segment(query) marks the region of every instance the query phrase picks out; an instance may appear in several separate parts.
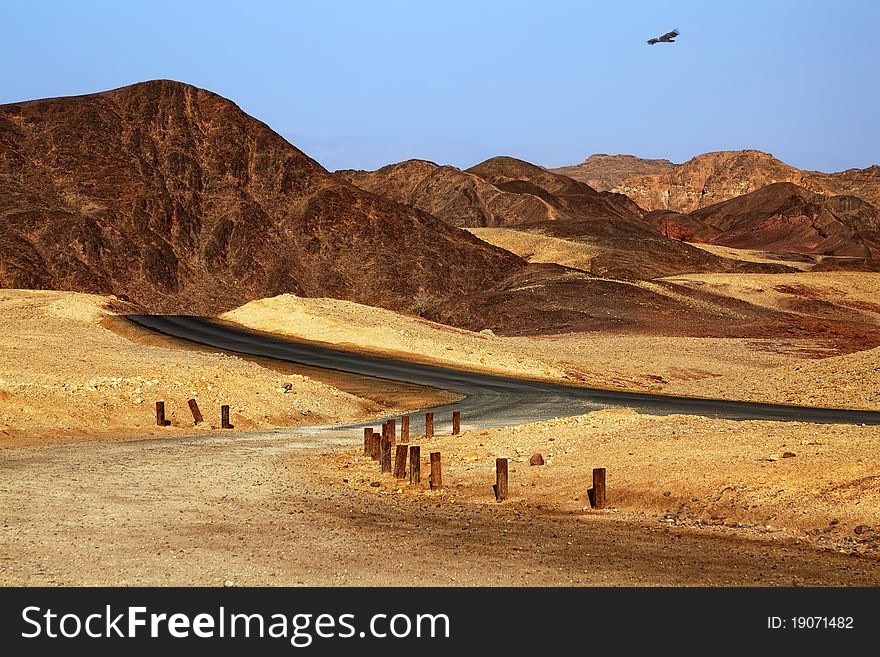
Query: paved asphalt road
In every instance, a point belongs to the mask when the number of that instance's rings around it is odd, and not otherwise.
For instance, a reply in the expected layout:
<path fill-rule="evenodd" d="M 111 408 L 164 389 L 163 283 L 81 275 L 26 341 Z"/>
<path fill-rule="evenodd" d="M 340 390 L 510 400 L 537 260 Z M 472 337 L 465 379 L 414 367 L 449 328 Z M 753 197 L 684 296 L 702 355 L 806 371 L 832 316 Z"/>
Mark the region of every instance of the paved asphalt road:
<path fill-rule="evenodd" d="M 826 423 L 880 424 L 880 412 L 839 409 L 818 408 L 667 396 L 587 388 L 509 378 L 384 358 L 374 357 L 300 343 L 238 329 L 195 316 L 129 315 L 128 319 L 136 324 L 168 335 L 231 352 L 268 357 L 305 365 L 445 389 L 462 394 L 465 398 L 454 404 L 433 409 L 437 432 L 448 431 L 452 410 L 462 411 L 462 428 L 510 426 L 538 420 L 576 415 L 600 408 L 624 407 L 651 414 L 688 414 L 733 419 L 785 420 Z M 412 428 L 414 432 L 423 431 L 423 417 L 413 416 Z"/>

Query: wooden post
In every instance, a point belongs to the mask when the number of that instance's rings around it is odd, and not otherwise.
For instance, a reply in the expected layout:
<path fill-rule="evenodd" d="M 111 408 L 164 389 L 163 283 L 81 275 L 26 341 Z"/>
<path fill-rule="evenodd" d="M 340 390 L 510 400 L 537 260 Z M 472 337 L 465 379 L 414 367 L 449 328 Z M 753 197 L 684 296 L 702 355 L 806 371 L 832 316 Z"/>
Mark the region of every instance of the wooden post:
<path fill-rule="evenodd" d="M 371 453 L 372 438 L 373 430 L 371 427 L 364 427 L 364 450 L 363 452 L 364 456 L 369 456 Z"/>
<path fill-rule="evenodd" d="M 493 488 L 497 502 L 501 502 L 508 497 L 508 459 L 504 458 L 496 458 L 496 483 Z"/>
<path fill-rule="evenodd" d="M 606 497 L 606 468 L 593 468 L 593 492 L 592 499 L 593 507 L 597 509 L 601 509 L 605 507 Z"/>
<path fill-rule="evenodd" d="M 409 459 L 410 463 L 409 468 L 409 484 L 420 484 L 420 446 L 416 445 L 412 445 L 409 449 Z"/>
<path fill-rule="evenodd" d="M 221 405 L 221 428 L 227 429 L 231 429 L 234 427 L 230 422 L 230 409 L 229 405 Z"/>
<path fill-rule="evenodd" d="M 171 422 L 166 422 L 165 415 L 164 401 L 156 401 L 156 424 L 159 426 L 168 426 Z"/>
<path fill-rule="evenodd" d="M 402 479 L 406 477 L 406 469 L 407 451 L 408 449 L 406 445 L 400 444 L 396 448 L 394 471 L 394 478 Z"/>
<path fill-rule="evenodd" d="M 381 434 L 375 430 L 371 430 L 372 432 L 370 438 L 370 453 L 371 459 L 375 461 L 380 459 L 381 451 Z"/>
<path fill-rule="evenodd" d="M 189 399 L 188 404 L 194 419 L 194 424 L 198 425 L 203 421 L 203 417 L 198 407 L 196 399 Z"/>
<path fill-rule="evenodd" d="M 430 477 L 429 482 L 431 490 L 440 490 L 442 487 L 441 464 L 441 452 L 432 452 L 430 455 Z"/>
<path fill-rule="evenodd" d="M 410 416 L 406 415 L 401 417 L 401 443 L 409 443 L 409 432 Z"/>
<path fill-rule="evenodd" d="M 428 412 L 425 416 L 425 433 L 426 439 L 432 438 L 434 433 L 433 418 L 433 413 Z"/>
<path fill-rule="evenodd" d="M 456 435 L 460 434 L 460 411 L 453 411 L 453 424 L 452 435 Z"/>
<path fill-rule="evenodd" d="M 392 469 L 392 457 L 391 440 L 389 436 L 386 436 L 381 439 L 381 446 L 380 469 L 382 473 L 391 473 Z"/>
<path fill-rule="evenodd" d="M 389 434 L 392 440 L 396 442 L 396 421 L 397 420 L 393 419 L 388 420 L 389 430 Z"/>

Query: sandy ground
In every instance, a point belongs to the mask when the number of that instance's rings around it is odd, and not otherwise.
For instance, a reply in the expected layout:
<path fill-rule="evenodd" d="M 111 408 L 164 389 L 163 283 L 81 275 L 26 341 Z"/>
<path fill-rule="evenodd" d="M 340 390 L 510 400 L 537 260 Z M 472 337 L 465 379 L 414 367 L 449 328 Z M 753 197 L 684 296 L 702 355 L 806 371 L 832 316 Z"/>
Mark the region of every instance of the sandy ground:
<path fill-rule="evenodd" d="M 186 400 L 195 398 L 206 421 L 197 428 L 207 430 L 219 427 L 221 404 L 230 404 L 232 423 L 240 428 L 317 424 L 382 415 L 401 406 L 357 396 L 300 374 L 279 372 L 235 356 L 201 350 L 176 348 L 144 331 L 126 325 L 105 308 L 112 298 L 64 292 L 1 290 L 0 309 L 3 330 L 0 334 L 0 442 L 89 435 L 101 433 L 117 436 L 124 433 L 169 434 L 194 425 Z M 155 425 L 155 403 L 163 399 L 170 427 L 162 429 Z"/>
<path fill-rule="evenodd" d="M 742 249 L 718 245 L 689 242 L 690 245 L 721 257 L 748 262 L 776 264 L 781 264 L 805 271 L 812 269 L 816 264 L 822 260 L 823 256 L 809 256 L 787 257 L 783 254 L 758 250 Z"/>
<path fill-rule="evenodd" d="M 76 584 L 235 585 L 880 585 L 880 469 L 880 428 L 644 416 L 623 410 L 422 440 L 422 484 L 416 487 L 379 473 L 377 463 L 363 456 L 358 435 L 340 446 L 302 425 L 363 418 L 418 405 L 419 390 L 365 395 L 373 384 L 190 348 L 130 327 L 106 309 L 107 298 L 65 293 L 0 291 L 3 326 L 0 355 L 0 585 Z M 877 408 L 880 349 L 818 360 L 815 342 L 576 335 L 510 338 L 459 330 L 346 302 L 285 296 L 251 303 L 223 318 L 252 327 L 336 345 L 470 368 L 620 387 L 858 407 Z M 860 275 L 822 274 L 823 278 L 774 278 L 771 292 L 747 276 L 695 281 L 686 284 L 722 286 L 765 303 L 786 304 L 805 284 L 813 298 L 843 292 L 836 305 L 872 315 L 871 281 Z M 194 430 L 185 402 L 195 396 L 213 425 L 209 409 L 230 402 L 237 431 Z M 593 467 L 608 468 L 608 509 L 591 511 L 585 493 Z M 510 499 L 498 505 L 491 492 L 496 457 L 510 457 Z M 427 490 L 429 452 L 442 452 L 445 489 Z M 153 400 L 165 398 L 174 427 L 155 428 Z M 536 451 L 547 460 L 542 467 L 527 464 Z"/>
<path fill-rule="evenodd" d="M 508 228 L 471 228 L 467 230 L 482 240 L 516 254 L 533 263 L 553 263 L 590 272 L 591 260 L 602 252 L 598 248 L 583 242 L 579 242 Z"/>
<path fill-rule="evenodd" d="M 441 451 L 446 495 L 463 503 L 494 505 L 495 458 L 509 458 L 511 500 L 521 505 L 565 513 L 589 512 L 586 489 L 590 487 L 592 467 L 607 468 L 609 513 L 631 518 L 648 516 L 694 527 L 723 527 L 744 535 L 770 535 L 807 541 L 821 546 L 871 552 L 880 548 L 880 427 L 710 419 L 691 416 L 650 416 L 627 410 L 602 410 L 579 416 L 514 427 L 464 432 L 461 436 L 438 436 L 428 441 L 421 438 L 423 458 L 431 451 Z M 386 489 L 393 482 L 377 476 L 377 464 L 356 450 L 324 470 L 332 470 L 365 490 L 378 479 Z M 545 464 L 537 467 L 528 463 L 534 454 L 541 454 Z M 410 495 L 417 491 L 403 484 L 402 493 Z M 423 466 L 424 479 L 430 467 Z"/>
<path fill-rule="evenodd" d="M 877 447 L 878 430 L 846 430 L 753 423 L 744 442 L 742 426 L 732 422 L 708 423 L 689 417 L 639 418 L 630 413 L 599 412 L 582 418 L 423 441 L 422 485 L 417 489 L 378 472 L 377 464 L 359 455 L 361 446 L 313 445 L 308 437 L 279 433 L 228 432 L 157 440 L 96 441 L 0 449 L 0 585 L 454 585 L 602 585 L 667 586 L 880 585 L 880 561 L 876 554 L 875 529 L 855 535 L 854 522 L 875 522 L 876 494 L 863 476 L 877 463 L 864 455 Z M 497 505 L 490 496 L 495 453 L 526 459 L 533 449 L 544 452 L 549 465 L 532 467 L 517 459 L 511 465 L 511 499 Z M 608 467 L 608 510 L 582 510 L 590 467 Z M 445 490 L 427 491 L 428 452 L 442 451 Z M 798 456 L 769 462 L 769 453 L 787 446 Z M 838 463 L 825 472 L 822 463 Z"/>
<path fill-rule="evenodd" d="M 786 274 L 692 274 L 675 276 L 664 279 L 687 287 L 698 288 L 742 300 L 755 305 L 797 312 L 820 312 L 823 305 L 829 313 L 835 306 L 860 314 L 866 322 L 880 323 L 880 273 L 866 272 L 806 272 Z"/>

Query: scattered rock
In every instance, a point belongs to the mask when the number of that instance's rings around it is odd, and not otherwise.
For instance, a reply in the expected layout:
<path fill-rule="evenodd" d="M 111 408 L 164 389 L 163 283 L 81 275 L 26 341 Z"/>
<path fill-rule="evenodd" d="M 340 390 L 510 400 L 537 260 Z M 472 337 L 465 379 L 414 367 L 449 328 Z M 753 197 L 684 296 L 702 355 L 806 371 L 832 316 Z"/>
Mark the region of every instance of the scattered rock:
<path fill-rule="evenodd" d="M 228 588 L 229 587 L 234 587 L 235 585 L 233 581 L 229 579 L 227 579 L 223 581 L 223 586 Z"/>
<path fill-rule="evenodd" d="M 662 493 L 664 497 L 669 497 L 671 495 L 671 491 L 666 491 Z"/>
<path fill-rule="evenodd" d="M 530 458 L 528 463 L 532 466 L 537 466 L 544 465 L 544 460 L 543 456 L 539 453 L 534 453 Z"/>
<path fill-rule="evenodd" d="M 796 456 L 796 453 L 788 451 L 787 451 L 782 454 L 782 458 L 791 458 Z"/>
<path fill-rule="evenodd" d="M 370 486 L 373 487 L 377 488 L 381 486 L 381 483 L 379 482 L 372 482 L 371 481 Z"/>
<path fill-rule="evenodd" d="M 830 521 L 829 524 L 833 526 L 839 524 L 840 520 L 835 518 Z"/>
<path fill-rule="evenodd" d="M 873 529 L 869 526 L 865 525 L 859 525 L 854 528 L 853 532 L 859 535 L 866 533 L 872 530 Z"/>

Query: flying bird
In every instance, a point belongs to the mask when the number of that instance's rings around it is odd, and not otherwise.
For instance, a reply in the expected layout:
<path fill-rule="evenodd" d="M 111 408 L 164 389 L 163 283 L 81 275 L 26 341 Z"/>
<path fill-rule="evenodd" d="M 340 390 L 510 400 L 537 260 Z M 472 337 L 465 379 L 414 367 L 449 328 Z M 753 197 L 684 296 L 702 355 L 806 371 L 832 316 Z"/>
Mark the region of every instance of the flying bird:
<path fill-rule="evenodd" d="M 647 41 L 648 44 L 652 45 L 659 42 L 664 43 L 674 43 L 674 40 L 680 33 L 678 29 L 674 29 L 674 30 L 663 35 L 657 38 L 653 38 Z"/>

